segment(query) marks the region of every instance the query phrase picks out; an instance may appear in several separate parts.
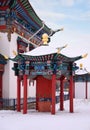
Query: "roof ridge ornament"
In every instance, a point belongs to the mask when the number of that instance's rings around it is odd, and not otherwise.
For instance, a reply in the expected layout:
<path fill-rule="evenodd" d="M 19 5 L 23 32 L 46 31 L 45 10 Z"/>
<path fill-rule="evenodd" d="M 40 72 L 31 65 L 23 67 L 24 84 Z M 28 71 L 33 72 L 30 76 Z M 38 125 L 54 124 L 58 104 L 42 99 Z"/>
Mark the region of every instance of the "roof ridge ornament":
<path fill-rule="evenodd" d="M 13 55 L 17 56 L 17 53 L 14 49 L 13 51 Z"/>
<path fill-rule="evenodd" d="M 9 58 L 9 57 L 5 55 L 4 56 L 4 57 L 7 61 Z"/>
<path fill-rule="evenodd" d="M 82 58 L 86 58 L 88 54 L 87 52 L 86 54 L 82 55 Z"/>
<path fill-rule="evenodd" d="M 68 44 L 67 44 L 64 46 L 55 48 L 57 49 L 57 54 L 60 54 L 60 51 L 65 48 L 66 48 Z"/>
<path fill-rule="evenodd" d="M 51 28 L 51 34 L 50 32 L 49 37 L 53 36 L 56 32 L 63 31 L 65 29 L 63 28 L 59 28 L 61 29 L 52 30 Z"/>

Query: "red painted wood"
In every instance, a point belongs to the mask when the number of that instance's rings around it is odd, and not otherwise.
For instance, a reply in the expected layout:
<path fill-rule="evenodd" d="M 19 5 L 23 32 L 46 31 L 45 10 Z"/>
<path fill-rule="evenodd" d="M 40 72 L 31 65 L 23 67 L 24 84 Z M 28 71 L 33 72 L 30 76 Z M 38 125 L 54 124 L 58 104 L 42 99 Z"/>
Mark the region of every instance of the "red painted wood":
<path fill-rule="evenodd" d="M 40 98 L 45 98 L 43 99 L 50 98 L 51 98 L 51 94 L 52 90 L 51 91 L 52 85 L 52 81 L 43 77 L 44 76 L 38 76 L 36 80 L 37 80 L 36 89 L 36 109 L 39 111 L 45 111 L 49 110 L 50 112 L 50 108 L 47 108 L 51 106 L 47 105 L 49 103 L 46 103 L 48 101 L 45 101 L 45 103 L 44 102 L 42 106 L 42 101 L 40 101 Z"/>
<path fill-rule="evenodd" d="M 0 30 L 6 29 L 6 25 L 0 25 Z"/>
<path fill-rule="evenodd" d="M 61 111 L 64 110 L 64 79 L 61 78 L 60 81 L 60 109 Z"/>
<path fill-rule="evenodd" d="M 21 86 L 20 82 L 21 82 L 19 77 L 17 75 L 17 111 L 21 111 L 20 99 L 21 97 L 21 87 L 20 84 Z"/>
<path fill-rule="evenodd" d="M 36 110 L 38 110 L 38 104 L 39 100 L 38 93 L 38 80 L 36 78 Z"/>
<path fill-rule="evenodd" d="M 40 98 L 51 98 L 51 84 L 52 84 L 51 80 L 49 80 L 45 78 L 42 76 L 38 76 L 37 79 L 38 84 L 37 87 L 37 96 Z"/>
<path fill-rule="evenodd" d="M 51 114 L 55 114 L 55 107 L 56 99 L 55 95 L 56 89 L 56 75 L 54 73 L 52 76 L 52 103 Z"/>
<path fill-rule="evenodd" d="M 4 10 L 3 11 L 7 9 L 9 7 L 7 6 L 0 6 L 0 10 Z"/>
<path fill-rule="evenodd" d="M 88 84 L 87 86 L 88 82 L 86 80 L 86 85 L 85 96 L 86 100 L 88 97 Z"/>
<path fill-rule="evenodd" d="M 74 76 L 70 75 L 70 112 L 73 113 L 73 77 Z"/>
<path fill-rule="evenodd" d="M 75 81 L 73 81 L 73 98 L 75 98 Z"/>
<path fill-rule="evenodd" d="M 2 72 L 0 72 L 0 98 L 2 98 Z"/>
<path fill-rule="evenodd" d="M 24 84 L 24 95 L 23 108 L 23 114 L 26 114 L 27 112 L 27 75 L 25 75 L 23 76 Z"/>

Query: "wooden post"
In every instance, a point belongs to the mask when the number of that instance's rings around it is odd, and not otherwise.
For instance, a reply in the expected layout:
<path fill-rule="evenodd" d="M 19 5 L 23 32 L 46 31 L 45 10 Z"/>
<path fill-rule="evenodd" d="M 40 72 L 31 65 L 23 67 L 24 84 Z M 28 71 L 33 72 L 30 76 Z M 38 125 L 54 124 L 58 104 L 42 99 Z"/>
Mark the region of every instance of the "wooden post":
<path fill-rule="evenodd" d="M 17 111 L 21 111 L 20 99 L 21 97 L 21 88 L 20 83 L 21 81 L 18 75 L 17 77 Z"/>
<path fill-rule="evenodd" d="M 24 82 L 24 95 L 23 108 L 23 114 L 26 114 L 27 112 L 27 75 L 24 74 L 23 78 Z"/>
<path fill-rule="evenodd" d="M 87 84 L 87 80 L 86 82 L 86 84 L 85 88 L 86 86 L 85 95 L 86 100 L 88 97 L 88 93 L 87 95 L 88 91 L 87 88 L 88 90 L 87 86 L 88 88 Z"/>
<path fill-rule="evenodd" d="M 75 98 L 75 81 L 73 81 L 73 98 Z"/>
<path fill-rule="evenodd" d="M 36 80 L 36 110 L 38 110 L 38 104 L 39 100 L 38 93 L 38 77 Z"/>
<path fill-rule="evenodd" d="M 64 109 L 64 103 L 63 105 L 64 101 L 64 76 L 61 76 L 60 81 L 60 110 L 63 111 Z"/>
<path fill-rule="evenodd" d="M 70 75 L 70 112 L 73 113 L 73 75 Z"/>
<path fill-rule="evenodd" d="M 52 77 L 52 103 L 51 114 L 55 114 L 55 107 L 56 99 L 55 95 L 56 89 L 56 74 L 53 74 Z"/>
<path fill-rule="evenodd" d="M 70 88 L 69 93 L 70 91 L 70 113 L 73 113 L 73 78 L 72 65 L 74 63 L 70 63 Z"/>

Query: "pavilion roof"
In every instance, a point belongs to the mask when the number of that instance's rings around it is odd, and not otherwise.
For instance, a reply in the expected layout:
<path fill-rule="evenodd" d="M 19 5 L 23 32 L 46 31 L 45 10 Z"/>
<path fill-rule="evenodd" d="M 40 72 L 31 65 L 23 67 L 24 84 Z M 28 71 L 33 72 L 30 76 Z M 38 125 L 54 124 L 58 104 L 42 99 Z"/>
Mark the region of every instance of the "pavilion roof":
<path fill-rule="evenodd" d="M 77 70 L 76 69 L 75 75 L 85 75 L 89 73 L 86 69 L 87 68 L 81 68 Z"/>
<path fill-rule="evenodd" d="M 60 53 L 62 52 L 58 53 L 58 48 L 59 50 L 60 51 L 65 48 L 65 46 L 59 47 L 57 48 L 45 45 L 43 45 L 41 46 L 36 48 L 29 52 L 24 53 L 23 56 L 24 57 L 29 60 L 38 62 L 39 60 L 40 62 L 49 60 L 56 61 L 61 61 L 66 63 L 73 62 L 82 58 L 82 56 L 72 57 L 68 57 L 65 55 L 64 55 Z"/>
<path fill-rule="evenodd" d="M 60 54 L 55 53 L 51 53 L 51 54 L 42 55 L 36 56 L 22 54 L 18 54 L 15 58 L 12 58 L 12 60 L 18 62 L 20 60 L 24 60 L 32 62 L 41 62 L 54 61 L 52 62 L 58 61 L 66 63 L 72 63 L 82 58 L 82 56 L 72 57 L 68 57 L 60 53 Z"/>
<path fill-rule="evenodd" d="M 72 71 L 74 71 L 78 69 L 78 67 L 74 62 L 84 57 L 82 56 L 70 57 L 66 57 L 68 56 L 61 54 L 63 53 L 57 53 L 57 49 L 56 48 L 52 48 L 49 46 L 41 46 L 39 47 L 38 47 L 29 52 L 24 53 L 20 54 L 20 53 L 13 58 L 10 58 L 10 60 L 12 60 L 22 66 L 23 65 L 24 67 L 26 63 L 26 66 L 29 65 L 32 67 L 30 68 L 34 67 L 35 71 L 36 72 L 32 72 L 34 71 L 33 69 L 30 74 L 33 75 L 40 75 L 40 74 L 44 75 L 48 75 L 49 71 L 50 71 L 50 72 L 49 76 L 52 72 L 52 71 L 57 73 L 58 76 L 62 75 L 60 74 L 67 75 L 68 75 L 70 70 L 71 70 L 72 67 Z M 64 48 L 66 47 L 64 46 L 62 47 L 60 47 L 59 50 L 60 51 Z M 44 73 L 43 68 L 44 66 L 45 71 Z"/>
<path fill-rule="evenodd" d="M 90 72 L 85 68 L 81 67 L 75 71 L 74 81 L 75 80 L 77 82 L 82 82 L 89 81 L 90 83 Z"/>

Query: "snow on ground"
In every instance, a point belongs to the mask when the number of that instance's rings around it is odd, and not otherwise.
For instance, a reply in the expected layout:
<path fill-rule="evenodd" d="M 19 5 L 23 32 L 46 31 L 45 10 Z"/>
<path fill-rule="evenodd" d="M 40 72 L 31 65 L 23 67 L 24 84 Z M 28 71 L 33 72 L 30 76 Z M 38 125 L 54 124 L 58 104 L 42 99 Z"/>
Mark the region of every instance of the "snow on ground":
<path fill-rule="evenodd" d="M 34 110 L 28 110 L 28 113 L 23 115 L 21 112 L 6 110 L 1 110 L 0 113 L 0 130 L 90 130 L 90 99 L 87 100 L 83 99 L 74 100 L 74 113 L 69 113 L 69 101 L 65 101 L 65 105 L 64 103 L 65 108 L 63 112 L 59 111 L 58 106 L 57 107 L 56 115 L 50 115 L 52 114 L 48 112 L 42 113 L 44 112 L 38 112 Z"/>

